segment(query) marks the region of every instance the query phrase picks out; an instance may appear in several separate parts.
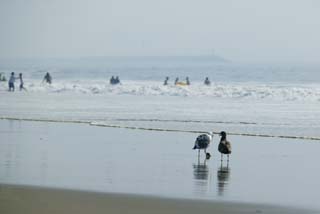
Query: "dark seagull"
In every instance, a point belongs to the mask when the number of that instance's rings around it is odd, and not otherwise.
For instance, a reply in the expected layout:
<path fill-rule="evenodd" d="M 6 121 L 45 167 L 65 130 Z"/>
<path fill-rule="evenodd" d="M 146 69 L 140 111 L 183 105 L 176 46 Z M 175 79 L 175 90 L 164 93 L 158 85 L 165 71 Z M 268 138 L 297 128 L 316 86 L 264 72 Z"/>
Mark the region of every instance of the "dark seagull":
<path fill-rule="evenodd" d="M 206 150 L 211 142 L 212 142 L 213 138 L 213 133 L 209 132 L 211 133 L 206 134 L 202 134 L 197 137 L 193 149 L 198 149 L 198 159 L 200 156 L 200 150 L 203 149 L 205 153 L 206 157 L 206 159 L 209 159 L 211 157 L 210 153 L 207 153 Z"/>
<path fill-rule="evenodd" d="M 220 142 L 218 146 L 218 150 L 221 154 L 221 162 L 223 159 L 223 154 L 226 154 L 228 158 L 228 163 L 229 161 L 229 154 L 231 154 L 231 143 L 228 141 L 227 140 L 226 136 L 227 136 L 226 132 L 222 131 L 220 134 L 221 137 Z"/>

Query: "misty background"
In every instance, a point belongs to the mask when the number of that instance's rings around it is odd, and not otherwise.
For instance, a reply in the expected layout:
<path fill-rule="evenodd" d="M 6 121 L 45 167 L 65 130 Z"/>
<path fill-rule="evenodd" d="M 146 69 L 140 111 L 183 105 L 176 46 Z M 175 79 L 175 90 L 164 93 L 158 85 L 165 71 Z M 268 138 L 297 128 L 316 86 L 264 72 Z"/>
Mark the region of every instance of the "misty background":
<path fill-rule="evenodd" d="M 226 0 L 222 1 L 212 0 L 163 0 L 159 1 L 149 0 L 30 0 L 0 0 L 0 7 L 0 58 L 45 58 L 56 57 L 61 58 L 97 56 L 154 56 L 197 55 L 215 54 L 235 62 L 286 62 L 317 63 L 320 50 L 320 1 L 314 0 L 266 0 L 262 1 L 252 0 Z"/>

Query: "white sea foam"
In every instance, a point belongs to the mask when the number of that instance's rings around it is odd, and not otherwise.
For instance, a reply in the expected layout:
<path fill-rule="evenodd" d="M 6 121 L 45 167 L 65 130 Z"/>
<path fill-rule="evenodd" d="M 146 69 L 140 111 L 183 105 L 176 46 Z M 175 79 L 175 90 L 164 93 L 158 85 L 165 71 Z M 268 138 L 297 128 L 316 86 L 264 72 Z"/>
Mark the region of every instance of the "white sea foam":
<path fill-rule="evenodd" d="M 320 102 L 320 85 L 301 84 L 301 85 L 267 84 L 249 83 L 215 83 L 210 86 L 206 86 L 199 82 L 196 82 L 189 86 L 177 86 L 173 85 L 163 86 L 162 82 L 148 81 L 126 81 L 120 85 L 110 85 L 107 81 L 97 80 L 80 80 L 76 81 L 72 80 L 56 81 L 51 85 L 43 84 L 36 80 L 25 80 L 25 86 L 30 93 L 44 92 L 49 93 L 60 93 L 95 94 L 122 95 L 150 96 L 176 96 L 225 98 L 250 99 L 256 100 L 267 99 L 283 101 L 303 101 Z M 2 83 L 0 86 L 0 90 L 7 91 L 7 84 Z"/>
<path fill-rule="evenodd" d="M 13 72 L 23 74 L 26 91 L 19 92 L 19 80 L 16 81 L 17 92 L 11 93 L 7 92 L 8 86 L 7 82 L 0 82 L 0 118 L 23 119 L 39 121 L 74 122 L 83 122 L 93 125 L 116 127 L 127 127 L 140 128 L 144 130 L 171 130 L 196 131 L 204 132 L 225 130 L 229 133 L 248 134 L 256 136 L 300 136 L 300 139 L 318 139 L 320 123 L 320 77 L 318 67 L 287 65 L 283 66 L 269 65 L 242 65 L 229 63 L 225 64 L 217 63 L 210 60 L 176 59 L 167 60 L 146 58 L 141 60 L 131 59 L 116 60 L 110 59 L 47 62 L 1 64 L 0 69 L 7 77 Z M 176 86 L 172 84 L 174 79 L 178 76 L 182 81 L 188 76 L 191 81 L 191 86 Z M 41 82 L 45 72 L 50 72 L 53 77 L 53 84 L 49 85 Z M 121 77 L 122 85 L 110 85 L 108 80 L 112 75 Z M 203 81 L 206 76 L 213 82 L 211 86 L 203 86 Z M 167 75 L 169 79 L 169 86 L 164 86 L 162 82 Z"/>
<path fill-rule="evenodd" d="M 77 122 L 93 124 L 100 124 L 118 127 L 132 127 L 151 130 L 173 130 L 196 131 L 200 132 L 225 130 L 229 133 L 238 133 L 256 135 L 281 136 L 298 136 L 308 138 L 319 138 L 320 117 L 319 102 L 301 101 L 276 101 L 265 98 L 259 99 L 252 97 L 224 99 L 219 97 L 197 96 L 183 96 L 179 94 L 173 96 L 153 95 L 140 85 L 134 87 L 140 92 L 123 92 L 129 83 L 113 87 L 108 85 L 100 86 L 96 81 L 97 95 L 89 90 L 85 93 L 76 88 L 80 86 L 84 88 L 81 82 L 77 82 L 78 86 L 66 88 L 58 88 L 55 83 L 51 86 L 39 86 L 30 87 L 28 92 L 9 92 L 0 90 L 0 118 L 60 122 Z M 156 86 L 170 90 L 176 86 Z M 196 88 L 196 83 L 188 88 L 189 92 Z M 188 90 L 180 86 L 176 93 L 182 93 L 178 90 Z"/>

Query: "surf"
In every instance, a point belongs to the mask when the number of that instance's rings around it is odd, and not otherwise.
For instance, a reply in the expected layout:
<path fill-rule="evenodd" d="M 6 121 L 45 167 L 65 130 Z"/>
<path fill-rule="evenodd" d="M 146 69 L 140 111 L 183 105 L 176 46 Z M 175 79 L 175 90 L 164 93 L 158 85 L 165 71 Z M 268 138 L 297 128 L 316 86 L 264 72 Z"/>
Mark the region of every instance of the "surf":
<path fill-rule="evenodd" d="M 0 117 L 0 120 L 4 120 L 34 122 L 41 122 L 62 123 L 85 124 L 87 125 L 99 127 L 114 128 L 126 129 L 137 130 L 148 131 L 171 132 L 176 132 L 193 133 L 197 134 L 204 133 L 210 133 L 206 130 L 198 130 L 176 129 L 156 128 L 152 128 L 145 126 L 136 126 L 124 125 L 114 124 L 106 122 L 97 122 L 85 120 L 70 120 L 48 119 L 44 119 L 13 117 Z M 319 141 L 320 143 L 320 137 L 306 136 L 281 135 L 264 134 L 254 133 L 228 132 L 228 135 L 246 136 L 251 137 L 275 138 L 283 138 L 290 139 Z M 217 130 L 210 131 L 214 134 L 218 134 L 221 132 L 218 130 Z"/>

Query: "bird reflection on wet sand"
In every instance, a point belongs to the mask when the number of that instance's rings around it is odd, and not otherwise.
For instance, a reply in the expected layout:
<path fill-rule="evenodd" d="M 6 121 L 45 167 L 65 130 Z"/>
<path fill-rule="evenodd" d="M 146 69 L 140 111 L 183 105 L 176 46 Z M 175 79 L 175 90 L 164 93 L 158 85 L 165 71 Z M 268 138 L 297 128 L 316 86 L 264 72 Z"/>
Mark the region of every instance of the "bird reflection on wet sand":
<path fill-rule="evenodd" d="M 224 193 L 226 189 L 229 182 L 230 175 L 230 171 L 229 164 L 226 165 L 228 166 L 223 166 L 221 161 L 221 166 L 218 168 L 217 173 L 217 180 L 218 196 L 223 196 Z"/>
<path fill-rule="evenodd" d="M 206 166 L 206 161 L 205 159 L 203 163 L 200 163 L 200 161 L 198 158 L 198 162 L 197 164 L 193 164 L 194 172 L 194 178 L 197 180 L 207 180 L 208 178 L 208 174 L 209 170 L 207 164 Z"/>
<path fill-rule="evenodd" d="M 209 169 L 207 165 L 206 164 L 206 159 L 202 162 L 204 163 L 200 163 L 200 161 L 198 158 L 198 162 L 197 164 L 193 164 L 193 171 L 195 187 L 196 188 L 195 191 L 196 193 L 205 194 L 208 190 L 208 186 L 209 180 L 208 182 L 209 174 Z"/>

